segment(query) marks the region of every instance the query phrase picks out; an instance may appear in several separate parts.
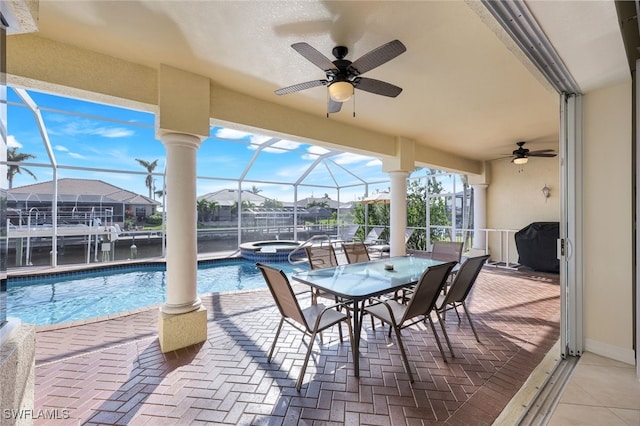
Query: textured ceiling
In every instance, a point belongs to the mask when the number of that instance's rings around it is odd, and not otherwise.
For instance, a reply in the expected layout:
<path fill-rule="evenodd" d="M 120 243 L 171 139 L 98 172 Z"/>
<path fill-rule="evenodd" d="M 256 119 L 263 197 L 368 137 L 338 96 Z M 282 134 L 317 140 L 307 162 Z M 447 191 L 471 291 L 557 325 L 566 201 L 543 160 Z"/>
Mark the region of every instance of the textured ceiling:
<path fill-rule="evenodd" d="M 240 2 L 224 1 L 41 1 L 39 13 L 39 35 L 155 68 L 162 63 L 207 76 L 219 84 L 239 92 L 321 116 L 326 113 L 326 88 L 319 87 L 283 96 L 273 95 L 275 89 L 301 82 L 324 78 L 324 73 L 289 47 L 295 42 L 306 41 L 330 58 L 334 45 L 347 45 L 351 61 L 394 38 L 406 44 L 407 52 L 364 75 L 389 82 L 405 89 L 397 98 L 388 98 L 358 91 L 353 105 L 348 103 L 330 119 L 392 135 L 408 137 L 422 144 L 471 159 L 488 160 L 510 152 L 518 140 L 529 141 L 532 149 L 556 147 L 558 127 L 558 97 L 517 53 L 477 2 L 447 1 L 377 2 L 327 1 Z M 558 50 L 583 91 L 628 77 L 621 39 L 617 30 L 613 2 L 527 2 Z M 605 51 L 607 62 L 601 59 Z"/>

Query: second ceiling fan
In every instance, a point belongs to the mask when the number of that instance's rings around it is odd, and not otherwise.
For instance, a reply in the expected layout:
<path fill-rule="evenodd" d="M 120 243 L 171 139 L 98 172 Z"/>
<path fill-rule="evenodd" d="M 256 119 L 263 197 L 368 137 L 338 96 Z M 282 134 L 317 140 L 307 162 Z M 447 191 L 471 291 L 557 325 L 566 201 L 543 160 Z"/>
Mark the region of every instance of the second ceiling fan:
<path fill-rule="evenodd" d="M 355 88 L 376 94 L 391 97 L 396 97 L 402 92 L 402 88 L 386 82 L 361 76 L 363 74 L 391 60 L 406 51 L 406 47 L 398 40 L 394 40 L 369 52 L 352 62 L 344 58 L 348 53 L 348 48 L 344 46 L 337 46 L 333 48 L 332 52 L 336 59 L 332 61 L 309 44 L 304 42 L 295 43 L 291 47 L 308 60 L 325 72 L 326 78 L 304 82 L 276 90 L 274 94 L 283 95 L 319 86 L 328 86 L 328 105 L 327 114 L 340 111 L 343 102 L 348 101 L 353 96 Z"/>
<path fill-rule="evenodd" d="M 524 147 L 525 141 L 521 141 L 516 143 L 518 148 L 511 153 L 513 157 L 511 161 L 515 164 L 526 164 L 529 157 L 554 157 L 557 155 L 553 149 L 547 149 L 532 151 Z"/>

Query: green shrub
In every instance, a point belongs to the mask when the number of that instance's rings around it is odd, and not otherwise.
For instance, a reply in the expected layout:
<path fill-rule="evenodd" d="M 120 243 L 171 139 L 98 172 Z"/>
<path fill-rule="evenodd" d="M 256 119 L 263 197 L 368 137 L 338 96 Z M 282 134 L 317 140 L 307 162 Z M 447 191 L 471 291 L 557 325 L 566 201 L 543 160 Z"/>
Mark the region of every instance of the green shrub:
<path fill-rule="evenodd" d="M 146 217 L 145 220 L 146 224 L 153 226 L 161 225 L 162 223 L 162 215 L 158 214 L 154 214 Z"/>

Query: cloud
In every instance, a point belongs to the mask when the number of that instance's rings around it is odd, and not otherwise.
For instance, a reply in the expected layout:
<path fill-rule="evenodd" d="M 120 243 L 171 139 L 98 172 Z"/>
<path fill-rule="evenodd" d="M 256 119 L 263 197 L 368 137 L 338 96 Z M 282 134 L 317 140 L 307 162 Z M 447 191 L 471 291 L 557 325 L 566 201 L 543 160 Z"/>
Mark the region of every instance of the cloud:
<path fill-rule="evenodd" d="M 370 157 L 357 154 L 347 153 L 342 153 L 332 158 L 336 163 L 342 165 L 352 164 L 366 161 L 370 161 L 373 159 Z"/>
<path fill-rule="evenodd" d="M 54 150 L 66 153 L 71 157 L 77 159 L 85 159 L 88 158 L 81 154 L 75 152 L 71 152 L 66 146 L 60 145 L 55 145 Z"/>
<path fill-rule="evenodd" d="M 8 135 L 7 138 L 7 146 L 11 148 L 21 148 L 24 146 L 19 142 L 18 142 L 14 135 Z"/>
<path fill-rule="evenodd" d="M 273 145 L 273 147 L 278 148 L 289 150 L 293 150 L 298 148 L 301 144 L 302 143 L 286 140 L 280 140 Z"/>
<path fill-rule="evenodd" d="M 94 130 L 91 134 L 101 136 L 107 138 L 117 138 L 128 137 L 134 135 L 134 132 L 131 130 L 123 128 L 106 128 L 98 128 Z"/>
<path fill-rule="evenodd" d="M 64 114 L 50 113 L 46 115 L 46 122 L 65 123 L 69 122 L 70 118 L 66 115 Z"/>
<path fill-rule="evenodd" d="M 251 135 L 248 133 L 232 129 L 224 128 L 216 128 L 213 133 L 213 136 L 226 139 L 243 139 Z"/>
<path fill-rule="evenodd" d="M 308 148 L 308 152 L 311 154 L 322 155 L 329 152 L 331 151 L 327 149 L 319 146 L 313 145 Z"/>
<path fill-rule="evenodd" d="M 264 148 L 262 152 L 267 152 L 276 154 L 280 154 L 285 153 L 298 148 L 302 143 L 286 140 L 279 140 L 273 144 Z M 251 136 L 249 145 L 246 146 L 250 150 L 256 150 L 261 145 L 267 142 L 272 140 L 273 138 L 265 136 L 258 135 Z"/>
<path fill-rule="evenodd" d="M 54 129 L 50 129 L 50 133 L 68 136 L 78 136 L 87 135 L 98 136 L 108 138 L 122 138 L 131 136 L 135 134 L 133 130 L 121 127 L 111 127 L 99 126 L 89 120 L 75 120 L 64 123 L 65 124 Z"/>
<path fill-rule="evenodd" d="M 382 160 L 378 159 L 373 159 L 364 164 L 368 167 L 374 167 L 382 166 Z"/>
<path fill-rule="evenodd" d="M 285 140 L 281 140 L 273 145 L 264 149 L 263 151 L 276 154 L 282 154 L 297 149 L 301 144 L 299 143 Z"/>
<path fill-rule="evenodd" d="M 318 146 L 312 145 L 307 148 L 307 154 L 302 155 L 302 159 L 314 161 L 315 160 L 320 156 L 330 152 L 330 150 Z"/>
<path fill-rule="evenodd" d="M 213 133 L 213 136 L 223 139 L 227 139 L 238 140 L 247 139 L 249 143 L 246 149 L 255 150 L 261 145 L 273 139 L 272 137 L 253 134 L 237 130 L 225 128 L 216 128 Z M 300 144 L 295 142 L 284 140 L 280 140 L 271 147 L 265 148 L 264 152 L 281 153 L 286 152 L 282 149 L 288 150 L 297 148 Z"/>

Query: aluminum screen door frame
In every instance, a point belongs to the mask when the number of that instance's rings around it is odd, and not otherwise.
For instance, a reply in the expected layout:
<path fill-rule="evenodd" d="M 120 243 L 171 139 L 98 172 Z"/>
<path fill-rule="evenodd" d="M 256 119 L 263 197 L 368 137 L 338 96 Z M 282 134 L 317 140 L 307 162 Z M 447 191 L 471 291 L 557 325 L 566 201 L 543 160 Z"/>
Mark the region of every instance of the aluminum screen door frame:
<path fill-rule="evenodd" d="M 561 212 L 560 219 L 560 238 L 558 242 L 558 256 L 560 260 L 561 316 L 561 354 L 563 358 L 570 356 L 580 356 L 583 351 L 583 283 L 582 270 L 583 252 L 582 248 L 583 234 L 582 201 L 583 190 L 582 179 L 582 160 L 583 156 L 582 143 L 582 95 L 562 93 L 560 97 L 560 135 L 559 139 L 560 159 Z"/>
<path fill-rule="evenodd" d="M 582 97 L 580 88 L 550 41 L 523 0 L 501 1 L 481 0 L 482 3 L 525 55 L 560 96 L 560 125 L 559 138 L 561 203 L 560 208 L 560 237 L 558 241 L 558 257 L 560 261 L 561 307 L 561 321 L 560 328 L 562 357 L 579 356 L 583 350 L 583 319 L 582 236 Z"/>
<path fill-rule="evenodd" d="M 640 138 L 640 126 L 637 124 L 640 123 L 640 88 L 636 80 L 636 75 L 634 72 L 635 108 L 635 139 L 633 142 L 635 146 L 635 173 L 634 177 L 635 195 L 635 268 L 634 278 L 635 298 L 634 316 L 635 322 L 635 342 L 636 375 L 640 380 L 640 352 L 639 348 L 640 344 L 640 289 L 638 277 L 640 277 L 640 228 L 638 225 L 638 215 L 640 211 L 640 178 L 639 174 L 640 168 L 640 150 L 638 149 L 637 142 Z M 636 60 L 636 70 L 640 69 L 640 60 Z"/>

